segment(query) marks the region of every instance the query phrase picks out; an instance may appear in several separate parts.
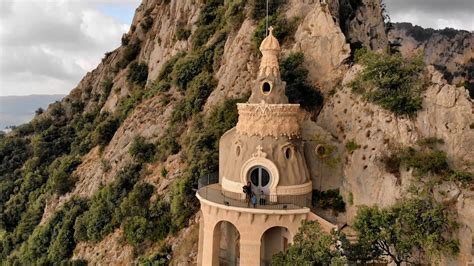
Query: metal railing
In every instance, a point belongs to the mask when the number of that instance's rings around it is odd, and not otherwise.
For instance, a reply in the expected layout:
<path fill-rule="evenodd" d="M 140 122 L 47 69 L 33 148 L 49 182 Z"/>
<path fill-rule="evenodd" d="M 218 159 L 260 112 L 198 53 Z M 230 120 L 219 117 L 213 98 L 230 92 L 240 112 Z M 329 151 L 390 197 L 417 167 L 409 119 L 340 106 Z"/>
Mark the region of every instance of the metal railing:
<path fill-rule="evenodd" d="M 215 183 L 199 188 L 198 192 L 201 197 L 210 201 L 213 202 L 229 206 L 245 208 L 274 209 L 299 209 L 305 207 L 311 207 L 311 194 L 299 195 L 256 195 L 254 200 L 248 198 L 242 193 L 238 193 L 222 190 L 220 184 Z"/>

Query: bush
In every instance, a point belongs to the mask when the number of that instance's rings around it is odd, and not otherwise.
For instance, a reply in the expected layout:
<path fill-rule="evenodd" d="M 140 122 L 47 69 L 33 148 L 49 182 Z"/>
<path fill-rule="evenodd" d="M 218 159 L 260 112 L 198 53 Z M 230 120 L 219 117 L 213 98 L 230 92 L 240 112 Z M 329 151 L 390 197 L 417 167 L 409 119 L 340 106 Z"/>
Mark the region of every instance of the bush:
<path fill-rule="evenodd" d="M 147 80 L 148 76 L 148 68 L 147 64 L 141 63 L 133 62 L 129 67 L 127 78 L 127 80 L 131 83 L 138 85 L 142 87 L 144 86 Z"/>
<path fill-rule="evenodd" d="M 101 148 L 105 147 L 110 141 L 114 135 L 119 126 L 119 121 L 115 118 L 111 117 L 107 117 L 104 121 L 99 124 L 94 132 L 94 142 L 96 145 L 100 145 Z"/>
<path fill-rule="evenodd" d="M 172 77 L 171 75 L 173 71 L 175 65 L 178 60 L 186 56 L 186 52 L 178 52 L 177 54 L 171 57 L 168 61 L 164 63 L 159 73 L 157 81 L 163 81 L 170 82 L 172 81 Z"/>
<path fill-rule="evenodd" d="M 180 120 L 185 120 L 195 114 L 201 112 L 204 105 L 207 99 L 211 93 L 217 85 L 217 83 L 212 74 L 206 71 L 201 73 L 193 79 L 189 85 L 185 96 L 184 103 L 184 119 Z"/>
<path fill-rule="evenodd" d="M 129 149 L 129 153 L 135 160 L 135 161 L 143 163 L 146 162 L 150 162 L 153 158 L 155 154 L 155 148 L 156 148 L 154 144 L 146 142 L 146 141 L 143 137 L 137 136 L 139 137 L 135 137 Z"/>
<path fill-rule="evenodd" d="M 148 32 L 151 28 L 153 24 L 154 21 L 152 17 L 150 16 L 146 16 L 140 23 L 141 28 L 145 31 L 143 32 Z"/>
<path fill-rule="evenodd" d="M 138 216 L 134 216 L 129 218 L 124 222 L 123 227 L 123 235 L 128 243 L 134 246 L 137 246 L 145 241 L 149 237 L 153 230 L 153 226 L 146 218 Z"/>
<path fill-rule="evenodd" d="M 120 225 L 120 221 L 117 217 L 116 209 L 122 202 L 122 201 L 133 188 L 138 179 L 141 168 L 141 164 L 130 164 L 123 168 L 118 174 L 115 181 L 99 191 L 98 193 L 93 196 L 89 210 L 87 211 L 76 220 L 74 227 L 75 230 L 74 237 L 77 241 L 89 241 L 98 242 Z"/>
<path fill-rule="evenodd" d="M 182 90 L 186 90 L 187 84 L 196 76 L 202 71 L 204 66 L 203 58 L 201 54 L 192 54 L 194 55 L 189 55 L 185 57 L 178 59 L 173 68 L 172 75 L 174 83 Z"/>
<path fill-rule="evenodd" d="M 268 25 L 274 27 L 273 33 L 276 38 L 282 43 L 284 43 L 289 40 L 293 37 L 298 25 L 298 18 L 294 18 L 290 20 L 286 19 L 283 15 L 276 14 L 269 17 Z M 252 38 L 256 47 L 258 48 L 263 40 L 266 36 L 267 31 L 266 24 L 266 19 L 264 18 L 259 21 L 259 22 L 255 30 L 254 34 Z"/>
<path fill-rule="evenodd" d="M 316 206 L 323 209 L 331 209 L 337 212 L 345 212 L 345 202 L 344 202 L 342 197 L 339 193 L 339 189 L 332 189 L 325 191 L 313 190 L 312 195 L 312 202 L 313 206 Z"/>
<path fill-rule="evenodd" d="M 223 0 L 206 0 L 203 7 L 201 8 L 200 15 L 197 22 L 198 27 L 195 31 L 192 37 L 192 41 L 193 49 L 199 48 L 206 44 L 208 41 L 214 34 L 216 32 L 223 27 L 225 23 L 224 18 L 225 9 Z"/>
<path fill-rule="evenodd" d="M 351 154 L 357 149 L 360 148 L 360 144 L 359 146 L 355 141 L 355 140 L 351 139 L 353 140 L 349 140 L 345 145 L 347 152 Z"/>
<path fill-rule="evenodd" d="M 70 191 L 70 189 L 74 186 L 75 180 L 71 175 L 78 165 L 80 165 L 81 161 L 78 157 L 70 155 L 57 158 L 49 167 L 50 177 L 49 182 L 53 191 L 60 195 L 62 195 Z"/>
<path fill-rule="evenodd" d="M 322 106 L 323 102 L 323 97 L 319 90 L 308 81 L 308 70 L 303 66 L 304 58 L 304 54 L 300 52 L 289 54 L 280 64 L 282 80 L 286 81 L 286 95 L 288 98 L 290 103 L 296 103 L 302 105 L 300 106 L 308 111 L 313 111 Z"/>
<path fill-rule="evenodd" d="M 267 13 L 266 7 L 267 1 L 265 0 L 251 0 L 250 3 L 251 16 L 253 19 L 258 21 L 265 18 L 266 16 L 266 11 Z M 287 2 L 284 0 L 269 0 L 268 3 L 268 15 L 271 16 L 277 14 L 277 13 L 281 6 L 285 4 Z"/>
<path fill-rule="evenodd" d="M 334 248 L 337 244 L 335 239 L 330 235 L 323 232 L 322 231 L 318 222 L 312 221 L 304 221 L 300 227 L 297 234 L 294 236 L 293 243 L 289 245 L 288 249 L 273 256 L 272 261 L 272 265 L 345 265 L 344 260 L 340 251 Z"/>
<path fill-rule="evenodd" d="M 420 253 L 432 260 L 439 258 L 439 254 L 456 255 L 459 251 L 459 245 L 458 241 L 454 239 L 457 225 L 447 207 L 435 203 L 428 200 L 416 199 L 405 199 L 394 206 L 383 209 L 376 207 L 363 207 L 358 210 L 354 223 L 354 228 L 357 233 L 357 243 L 348 248 L 342 247 L 347 250 L 354 247 L 358 248 L 358 258 L 362 258 L 366 261 L 384 261 L 388 256 L 396 265 L 400 265 L 404 262 L 418 264 L 424 261 L 417 261 L 425 256 L 419 256 Z M 350 255 L 348 260 L 356 262 Z"/>
<path fill-rule="evenodd" d="M 367 49 L 360 49 L 356 51 L 356 62 L 365 66 L 364 70 L 358 74 L 354 81 L 350 85 L 354 92 L 362 94 L 366 100 L 373 102 L 390 111 L 397 115 L 406 115 L 410 116 L 415 115 L 417 111 L 422 109 L 422 102 L 421 95 L 424 85 L 422 81 L 422 73 L 424 66 L 421 56 L 414 59 L 405 59 L 399 54 L 390 55 L 368 51 Z"/>
<path fill-rule="evenodd" d="M 178 27 L 177 31 L 176 29 L 176 37 L 179 41 L 186 40 L 190 37 L 191 33 L 191 31 L 189 29 L 181 27 Z"/>
<path fill-rule="evenodd" d="M 100 100 L 100 102 L 105 102 L 110 94 L 111 91 L 114 84 L 113 83 L 111 79 L 106 79 L 102 84 L 102 92 Z"/>
<path fill-rule="evenodd" d="M 141 50 L 141 42 L 138 40 L 130 44 L 125 47 L 124 50 L 121 60 L 117 63 L 117 66 L 121 69 L 125 68 L 129 63 L 136 59 L 136 58 L 139 54 Z"/>
<path fill-rule="evenodd" d="M 141 89 L 136 89 L 133 91 L 131 96 L 123 97 L 119 102 L 116 110 L 116 114 L 118 117 L 119 121 L 123 122 L 127 117 L 132 110 L 141 102 L 144 95 L 144 91 Z"/>

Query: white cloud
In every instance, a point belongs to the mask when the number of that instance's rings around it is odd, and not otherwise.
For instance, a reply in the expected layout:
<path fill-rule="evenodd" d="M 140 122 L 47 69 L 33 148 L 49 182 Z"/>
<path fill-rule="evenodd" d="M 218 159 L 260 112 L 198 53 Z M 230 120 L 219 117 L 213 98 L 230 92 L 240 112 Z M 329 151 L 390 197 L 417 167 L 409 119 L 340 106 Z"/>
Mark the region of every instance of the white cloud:
<path fill-rule="evenodd" d="M 474 19 L 471 17 L 474 12 L 474 0 L 408 0 L 383 0 L 386 3 L 392 22 L 407 22 L 427 28 L 442 29 L 447 27 L 472 31 L 474 30 Z"/>
<path fill-rule="evenodd" d="M 129 26 L 104 13 L 104 6 L 125 5 L 130 6 L 130 12 L 134 12 L 139 0 L 29 0 L 0 0 L 0 95 L 15 95 L 68 93 L 87 72 L 95 68 L 105 53 L 114 49 L 120 45 L 121 35 L 128 31 Z"/>

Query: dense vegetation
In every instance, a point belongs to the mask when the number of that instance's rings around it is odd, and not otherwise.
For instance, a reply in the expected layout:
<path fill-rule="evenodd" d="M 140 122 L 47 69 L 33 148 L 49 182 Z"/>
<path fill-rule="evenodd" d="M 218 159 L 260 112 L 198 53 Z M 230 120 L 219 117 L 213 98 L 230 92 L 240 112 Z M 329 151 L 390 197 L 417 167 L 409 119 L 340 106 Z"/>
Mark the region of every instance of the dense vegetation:
<path fill-rule="evenodd" d="M 413 169 L 413 174 L 417 179 L 426 185 L 429 191 L 434 185 L 439 184 L 444 181 L 454 181 L 459 182 L 462 184 L 467 184 L 472 182 L 474 178 L 470 173 L 455 170 L 451 168 L 448 162 L 446 153 L 439 148 L 445 142 L 441 139 L 433 138 L 427 138 L 419 140 L 416 146 L 393 148 L 390 154 L 382 157 L 382 161 L 384 164 L 387 171 L 399 177 L 401 167 L 405 167 L 409 169 Z"/>
<path fill-rule="evenodd" d="M 289 265 L 344 265 L 345 260 L 344 260 L 342 252 L 335 247 L 337 246 L 336 239 L 332 236 L 322 231 L 318 222 L 304 221 L 299 229 L 298 233 L 293 237 L 293 244 L 290 244 L 287 251 L 278 253 L 272 257 L 272 265 L 280 266 Z"/>
<path fill-rule="evenodd" d="M 366 49 L 360 49 L 356 51 L 355 58 L 356 62 L 361 64 L 365 67 L 356 77 L 351 86 L 354 92 L 362 94 L 365 99 L 375 103 L 397 115 L 406 115 L 410 116 L 415 115 L 417 111 L 422 109 L 422 101 L 421 94 L 425 85 L 422 73 L 424 66 L 421 56 L 413 59 L 405 59 L 399 54 L 389 54 L 373 52 Z"/>
<path fill-rule="evenodd" d="M 292 53 L 282 60 L 280 64 L 282 80 L 287 83 L 285 93 L 288 98 L 290 103 L 298 103 L 300 106 L 308 111 L 314 111 L 322 107 L 323 101 L 323 97 L 319 90 L 311 84 L 311 83 L 308 79 L 308 70 L 303 65 L 304 59 L 304 55 L 301 51 L 296 53 Z"/>
<path fill-rule="evenodd" d="M 294 243 L 289 246 L 288 250 L 275 255 L 272 260 L 273 265 L 289 265 L 295 263 L 299 265 L 341 265 L 346 263 L 353 264 L 382 263 L 394 262 L 397 266 L 403 263 L 416 264 L 428 261 L 438 261 L 441 255 L 456 255 L 459 251 L 459 242 L 455 240 L 457 225 L 454 221 L 454 215 L 448 206 L 436 203 L 428 199 L 411 198 L 403 200 L 391 207 L 384 208 L 361 206 L 358 211 L 353 227 L 357 235 L 357 241 L 350 243 L 343 232 L 333 231 L 330 235 L 321 231 L 317 222 L 304 222 L 294 238 Z"/>

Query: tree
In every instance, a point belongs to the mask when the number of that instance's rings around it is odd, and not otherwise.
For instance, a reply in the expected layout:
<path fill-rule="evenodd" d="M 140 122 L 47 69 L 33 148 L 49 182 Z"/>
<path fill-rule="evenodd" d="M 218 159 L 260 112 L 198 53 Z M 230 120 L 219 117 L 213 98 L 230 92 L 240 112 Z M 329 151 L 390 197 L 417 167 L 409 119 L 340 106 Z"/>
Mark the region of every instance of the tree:
<path fill-rule="evenodd" d="M 294 238 L 294 243 L 290 245 L 286 252 L 281 252 L 273 256 L 272 261 L 272 265 L 327 265 L 343 263 L 344 259 L 337 247 L 336 243 L 337 239 L 331 235 L 322 232 L 318 222 L 312 221 L 304 221 L 298 232 Z"/>
<path fill-rule="evenodd" d="M 425 255 L 428 259 L 436 259 L 442 254 L 454 255 L 459 252 L 458 241 L 449 237 L 454 233 L 456 226 L 445 206 L 437 204 L 425 199 L 409 199 L 401 202 L 392 207 L 383 209 L 376 207 L 363 207 L 359 209 L 354 223 L 354 227 L 357 232 L 358 242 L 351 248 L 357 248 L 358 252 L 354 254 L 357 258 L 349 257 L 349 261 L 369 259 L 373 258 L 382 262 L 384 257 L 388 257 L 397 265 L 404 263 L 414 263 L 419 262 L 420 256 L 415 256 L 415 254 Z"/>

